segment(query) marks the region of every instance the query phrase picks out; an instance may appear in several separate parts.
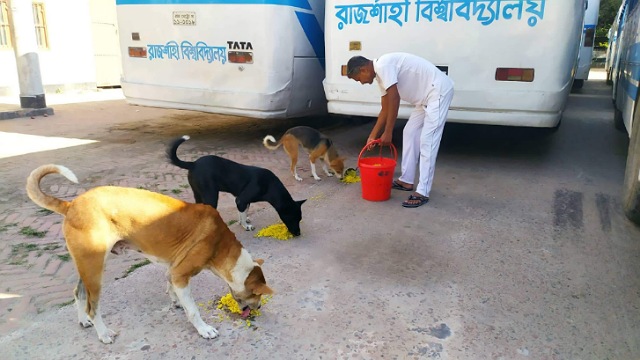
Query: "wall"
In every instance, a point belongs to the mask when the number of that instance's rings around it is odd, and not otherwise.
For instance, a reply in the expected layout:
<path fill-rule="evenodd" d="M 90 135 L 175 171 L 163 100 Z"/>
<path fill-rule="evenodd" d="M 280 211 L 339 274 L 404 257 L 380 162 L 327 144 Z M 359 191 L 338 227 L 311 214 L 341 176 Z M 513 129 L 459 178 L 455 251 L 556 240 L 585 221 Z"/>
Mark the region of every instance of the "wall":
<path fill-rule="evenodd" d="M 43 84 L 47 93 L 62 92 L 74 89 L 95 89 L 96 85 L 95 63 L 92 39 L 92 27 L 89 6 L 89 0 L 40 0 L 45 6 L 49 40 L 49 49 L 39 49 L 39 57 Z M 14 51 L 10 50 L 0 50 L 0 95 L 19 95 L 19 88 Z"/>

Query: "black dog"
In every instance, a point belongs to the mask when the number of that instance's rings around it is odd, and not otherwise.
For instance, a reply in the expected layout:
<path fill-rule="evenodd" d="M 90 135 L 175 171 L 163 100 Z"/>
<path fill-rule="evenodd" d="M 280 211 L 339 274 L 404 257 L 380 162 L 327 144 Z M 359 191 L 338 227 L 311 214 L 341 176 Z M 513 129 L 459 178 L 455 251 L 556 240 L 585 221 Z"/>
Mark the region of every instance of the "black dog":
<path fill-rule="evenodd" d="M 273 206 L 288 229 L 295 237 L 300 235 L 300 222 L 302 218 L 301 205 L 307 200 L 295 201 L 277 176 L 268 169 L 240 164 L 214 155 L 203 156 L 194 162 L 186 162 L 177 158 L 177 148 L 190 137 L 186 135 L 173 141 L 166 151 L 172 165 L 188 170 L 188 180 L 194 194 L 196 203 L 203 203 L 217 208 L 220 191 L 230 193 L 235 196 L 241 225 L 246 231 L 255 229 L 250 223 L 247 214 L 250 203 L 266 201 Z"/>

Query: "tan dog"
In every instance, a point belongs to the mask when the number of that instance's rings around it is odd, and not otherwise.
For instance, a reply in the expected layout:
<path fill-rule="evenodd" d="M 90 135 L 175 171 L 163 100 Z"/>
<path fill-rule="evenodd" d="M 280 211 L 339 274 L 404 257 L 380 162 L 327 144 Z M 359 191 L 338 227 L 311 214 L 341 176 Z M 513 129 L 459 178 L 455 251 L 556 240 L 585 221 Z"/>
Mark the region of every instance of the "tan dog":
<path fill-rule="evenodd" d="M 298 156 L 299 144 L 309 153 L 309 157 L 313 178 L 320 181 L 322 179 L 317 175 L 315 167 L 315 161 L 321 157 L 323 160 L 323 169 L 327 176 L 333 176 L 327 168 L 327 164 L 340 180 L 344 171 L 344 158 L 339 156 L 335 147 L 330 139 L 318 131 L 310 127 L 304 126 L 298 126 L 288 129 L 277 143 L 273 136 L 267 135 L 263 140 L 264 146 L 271 150 L 276 150 L 282 145 L 285 151 L 289 156 L 291 160 L 291 165 L 290 169 L 296 180 L 301 181 L 303 179 L 297 175 L 296 167 Z M 270 146 L 269 142 L 276 144 Z"/>
<path fill-rule="evenodd" d="M 149 258 L 167 265 L 168 291 L 174 304 L 178 301 L 201 336 L 205 338 L 215 338 L 218 334 L 217 330 L 203 321 L 190 291 L 189 279 L 206 268 L 223 279 L 229 286 L 244 313 L 260 307 L 261 295 L 274 293 L 266 284 L 260 265 L 264 262 L 260 259 L 253 260 L 213 207 L 203 204 L 191 204 L 160 194 L 140 189 L 106 186 L 93 188 L 69 202 L 44 194 L 40 188 L 40 180 L 47 174 L 58 173 L 77 183 L 77 177 L 67 168 L 57 165 L 44 165 L 34 170 L 27 179 L 27 191 L 29 198 L 39 206 L 61 214 L 65 217 L 63 227 L 67 247 L 76 265 L 80 278 L 74 293 L 80 324 L 85 327 L 95 326 L 99 339 L 104 343 L 112 343 L 116 333 L 105 326 L 100 313 L 99 300 L 104 266 L 108 254 L 124 247 L 136 249 Z"/>

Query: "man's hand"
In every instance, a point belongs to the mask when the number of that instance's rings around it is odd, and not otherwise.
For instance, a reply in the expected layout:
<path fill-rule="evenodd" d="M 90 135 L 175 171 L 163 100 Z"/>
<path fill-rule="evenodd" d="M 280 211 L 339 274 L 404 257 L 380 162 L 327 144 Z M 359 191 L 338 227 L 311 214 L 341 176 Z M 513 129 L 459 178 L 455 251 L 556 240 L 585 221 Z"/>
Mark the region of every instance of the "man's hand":
<path fill-rule="evenodd" d="M 385 131 L 380 138 L 381 142 L 381 145 L 390 145 L 392 142 L 392 132 L 388 131 Z"/>
<path fill-rule="evenodd" d="M 370 144 L 371 142 L 376 140 L 376 137 L 372 135 L 371 134 L 367 140 L 366 144 Z M 367 148 L 368 152 L 369 151 L 376 145 L 369 145 Z"/>

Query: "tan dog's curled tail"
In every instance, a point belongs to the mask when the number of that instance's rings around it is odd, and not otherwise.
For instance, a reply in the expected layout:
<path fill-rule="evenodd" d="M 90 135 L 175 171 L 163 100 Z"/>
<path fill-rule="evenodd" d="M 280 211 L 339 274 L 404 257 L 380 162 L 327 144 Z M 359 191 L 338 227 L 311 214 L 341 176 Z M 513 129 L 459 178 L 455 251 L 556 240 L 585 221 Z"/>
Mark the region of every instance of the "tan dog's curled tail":
<path fill-rule="evenodd" d="M 75 174 L 65 166 L 50 164 L 41 166 L 31 172 L 27 179 L 26 191 L 29 198 L 38 205 L 46 209 L 65 215 L 71 203 L 46 194 L 40 189 L 40 182 L 43 177 L 49 174 L 57 173 L 62 175 L 74 183 L 79 183 Z"/>
<path fill-rule="evenodd" d="M 275 150 L 279 148 L 282 144 L 282 142 L 277 142 L 275 138 L 273 136 L 269 135 L 267 135 L 263 140 L 263 145 L 267 148 L 271 150 Z M 270 145 L 269 142 L 274 143 L 277 145 Z"/>

